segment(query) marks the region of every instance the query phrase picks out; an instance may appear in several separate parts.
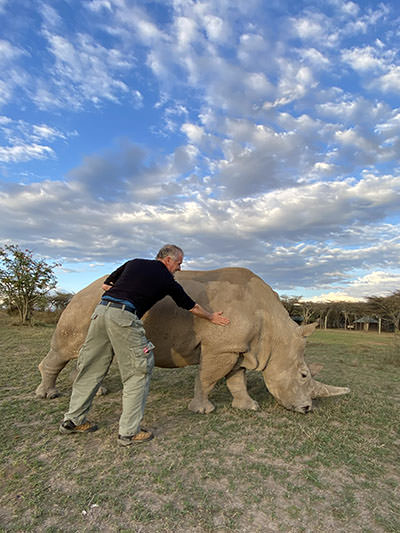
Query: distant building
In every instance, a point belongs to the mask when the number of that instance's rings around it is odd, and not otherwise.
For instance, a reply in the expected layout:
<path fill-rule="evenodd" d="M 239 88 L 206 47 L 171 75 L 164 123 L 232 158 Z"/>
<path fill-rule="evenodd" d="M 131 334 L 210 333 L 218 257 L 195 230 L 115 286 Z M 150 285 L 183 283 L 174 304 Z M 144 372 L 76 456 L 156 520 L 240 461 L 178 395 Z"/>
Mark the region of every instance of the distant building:
<path fill-rule="evenodd" d="M 355 325 L 355 329 L 361 329 L 361 328 L 365 331 L 369 331 L 371 324 L 373 327 L 373 329 L 377 329 L 378 325 L 378 320 L 368 316 L 364 316 L 354 321 L 353 324 Z"/>

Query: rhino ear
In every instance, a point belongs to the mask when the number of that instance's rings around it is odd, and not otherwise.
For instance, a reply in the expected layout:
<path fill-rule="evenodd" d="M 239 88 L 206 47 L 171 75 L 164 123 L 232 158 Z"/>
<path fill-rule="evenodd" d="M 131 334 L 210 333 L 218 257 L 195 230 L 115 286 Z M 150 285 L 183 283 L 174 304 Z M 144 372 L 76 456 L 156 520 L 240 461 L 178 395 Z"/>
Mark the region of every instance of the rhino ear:
<path fill-rule="evenodd" d="M 316 376 L 323 368 L 324 365 L 317 363 L 310 363 L 308 365 L 312 377 Z"/>
<path fill-rule="evenodd" d="M 306 337 L 310 336 L 314 331 L 318 325 L 318 322 L 314 322 L 314 323 L 306 325 L 299 326 L 299 332 L 301 336 Z"/>

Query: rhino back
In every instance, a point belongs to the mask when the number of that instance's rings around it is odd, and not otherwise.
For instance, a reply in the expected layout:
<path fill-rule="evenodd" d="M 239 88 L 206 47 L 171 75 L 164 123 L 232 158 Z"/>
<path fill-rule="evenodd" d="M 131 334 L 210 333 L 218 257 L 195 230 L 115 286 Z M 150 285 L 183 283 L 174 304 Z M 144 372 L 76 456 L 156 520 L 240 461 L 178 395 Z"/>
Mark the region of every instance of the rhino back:
<path fill-rule="evenodd" d="M 190 313 L 178 308 L 169 297 L 156 304 L 144 318 L 147 336 L 156 345 L 155 354 L 157 366 L 172 367 L 199 363 L 201 348 L 220 356 L 225 353 L 238 353 L 247 354 L 250 359 L 249 367 L 256 368 L 263 364 L 274 332 L 277 328 L 276 321 L 282 326 L 282 322 L 290 321 L 288 314 L 272 289 L 260 278 L 248 270 L 239 268 L 227 268 L 210 271 L 189 271 L 177 273 L 176 278 L 195 301 L 208 310 L 221 311 L 232 321 L 228 327 L 217 326 L 205 320 L 196 318 Z"/>

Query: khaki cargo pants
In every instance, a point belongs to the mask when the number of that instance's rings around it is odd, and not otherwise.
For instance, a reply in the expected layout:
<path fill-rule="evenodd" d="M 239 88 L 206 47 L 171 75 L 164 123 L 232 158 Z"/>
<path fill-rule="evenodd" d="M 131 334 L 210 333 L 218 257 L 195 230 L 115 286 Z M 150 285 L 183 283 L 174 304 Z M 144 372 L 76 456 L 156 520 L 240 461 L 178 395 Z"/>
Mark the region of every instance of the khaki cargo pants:
<path fill-rule="evenodd" d="M 85 420 L 94 398 L 103 380 L 109 369 L 115 354 L 119 367 L 123 386 L 122 401 L 122 413 L 119 423 L 119 434 L 123 436 L 131 436 L 137 434 L 143 416 L 146 401 L 149 390 L 151 375 L 154 365 L 153 345 L 147 340 L 142 321 L 133 313 L 126 310 L 99 304 L 93 313 L 87 337 L 80 351 L 77 365 L 78 373 L 74 382 L 70 401 L 69 410 L 64 416 L 64 420 L 71 420 L 77 425 L 82 424 Z"/>

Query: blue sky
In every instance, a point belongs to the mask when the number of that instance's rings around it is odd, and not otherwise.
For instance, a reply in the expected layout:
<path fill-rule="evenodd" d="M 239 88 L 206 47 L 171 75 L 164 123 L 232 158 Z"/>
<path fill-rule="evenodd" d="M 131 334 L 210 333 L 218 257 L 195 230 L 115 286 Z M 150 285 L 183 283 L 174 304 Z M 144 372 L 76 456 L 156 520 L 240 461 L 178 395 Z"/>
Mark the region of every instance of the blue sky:
<path fill-rule="evenodd" d="M 206 269 L 239 265 L 252 269 L 280 293 L 308 298 L 351 299 L 398 290 L 400 283 L 400 238 L 399 234 L 400 178 L 400 9 L 398 1 L 297 0 L 198 0 L 135 1 L 131 0 L 0 0 L 0 244 L 17 243 L 62 266 L 56 271 L 60 288 L 75 292 L 131 257 L 153 257 L 161 245 L 170 241 L 184 247 L 186 269 Z"/>

